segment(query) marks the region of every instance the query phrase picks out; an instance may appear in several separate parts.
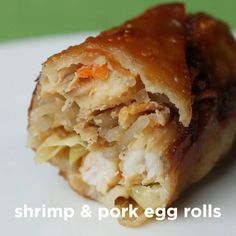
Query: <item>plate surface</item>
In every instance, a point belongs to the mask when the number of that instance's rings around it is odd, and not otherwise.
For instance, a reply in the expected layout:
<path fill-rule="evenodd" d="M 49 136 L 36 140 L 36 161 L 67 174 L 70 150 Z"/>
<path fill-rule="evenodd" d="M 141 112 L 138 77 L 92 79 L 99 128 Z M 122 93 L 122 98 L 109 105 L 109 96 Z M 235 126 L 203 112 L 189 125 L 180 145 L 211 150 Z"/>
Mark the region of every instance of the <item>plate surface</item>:
<path fill-rule="evenodd" d="M 82 42 L 89 34 L 72 35 L 33 39 L 15 42 L 0 44 L 1 91 L 0 96 L 0 122 L 1 126 L 0 139 L 0 153 L 1 157 L 0 174 L 0 220 L 1 224 L 0 235 L 4 236 L 13 235 L 37 236 L 48 235 L 52 236 L 77 235 L 94 235 L 99 236 L 110 235 L 114 236 L 123 234 L 135 236 L 168 235 L 182 236 L 197 235 L 235 235 L 236 229 L 236 149 L 230 153 L 228 160 L 220 165 L 201 183 L 188 190 L 174 206 L 178 206 L 178 218 L 174 221 L 152 222 L 139 228 L 127 228 L 120 226 L 114 218 L 109 218 L 99 221 L 96 214 L 98 208 L 103 206 L 95 202 L 82 198 L 72 191 L 64 180 L 57 174 L 57 170 L 48 164 L 36 165 L 33 160 L 34 154 L 26 146 L 27 110 L 35 84 L 34 80 L 37 76 L 41 68 L 41 64 L 47 57 L 68 47 Z M 88 204 L 93 212 L 92 218 L 81 218 L 79 214 L 68 220 L 48 218 L 19 219 L 15 217 L 15 208 L 23 207 L 24 203 L 31 207 L 42 207 L 43 203 L 47 207 L 53 207 L 72 208 L 79 211 L 84 204 Z M 202 208 L 202 204 L 210 204 L 214 207 L 220 207 L 222 216 L 218 218 L 184 218 L 182 213 L 183 207 L 197 207 Z"/>

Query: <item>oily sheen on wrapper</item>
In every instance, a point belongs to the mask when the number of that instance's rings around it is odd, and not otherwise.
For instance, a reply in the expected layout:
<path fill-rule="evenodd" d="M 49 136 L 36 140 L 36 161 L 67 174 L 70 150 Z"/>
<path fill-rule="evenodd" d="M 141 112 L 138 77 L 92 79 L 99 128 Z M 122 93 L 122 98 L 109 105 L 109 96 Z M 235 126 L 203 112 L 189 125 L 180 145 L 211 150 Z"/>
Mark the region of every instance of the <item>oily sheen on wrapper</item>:
<path fill-rule="evenodd" d="M 236 45 L 228 27 L 223 23 L 204 13 L 186 15 L 184 6 L 180 4 L 165 4 L 147 10 L 141 15 L 119 26 L 104 32 L 95 37 L 90 37 L 83 43 L 52 56 L 44 63 L 34 91 L 29 109 L 29 145 L 36 153 L 36 162 L 41 163 L 49 161 L 59 169 L 61 175 L 65 177 L 73 189 L 82 195 L 99 201 L 109 207 L 117 206 L 122 208 L 132 204 L 139 208 L 139 218 L 131 218 L 127 217 L 119 219 L 120 223 L 127 226 L 139 226 L 147 220 L 143 212 L 148 207 L 168 207 L 188 187 L 201 179 L 209 173 L 219 160 L 226 155 L 233 142 L 236 130 L 235 111 Z"/>

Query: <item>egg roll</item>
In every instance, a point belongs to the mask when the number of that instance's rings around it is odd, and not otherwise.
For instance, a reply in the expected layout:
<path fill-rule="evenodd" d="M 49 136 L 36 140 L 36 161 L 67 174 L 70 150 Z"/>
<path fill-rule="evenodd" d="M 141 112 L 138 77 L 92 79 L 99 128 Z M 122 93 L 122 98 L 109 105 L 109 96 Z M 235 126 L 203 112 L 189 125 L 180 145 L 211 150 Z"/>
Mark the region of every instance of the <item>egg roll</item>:
<path fill-rule="evenodd" d="M 123 208 L 131 204 L 138 207 L 139 218 L 124 217 L 119 219 L 120 223 L 127 226 L 138 226 L 147 221 L 143 211 L 147 208 L 169 207 L 180 195 L 188 187 L 199 181 L 208 174 L 219 161 L 225 157 L 233 143 L 236 131 L 235 113 L 236 51 L 236 44 L 228 26 L 222 22 L 204 13 L 187 15 L 183 3 L 160 5 L 149 9 L 139 16 L 126 22 L 122 25 L 103 32 L 95 37 L 88 37 L 81 45 L 72 46 L 65 50 L 48 58 L 43 64 L 32 98 L 28 114 L 28 144 L 36 152 L 36 163 L 49 162 L 58 168 L 60 173 L 68 182 L 73 189 L 81 195 L 98 201 L 109 207 L 118 207 Z"/>

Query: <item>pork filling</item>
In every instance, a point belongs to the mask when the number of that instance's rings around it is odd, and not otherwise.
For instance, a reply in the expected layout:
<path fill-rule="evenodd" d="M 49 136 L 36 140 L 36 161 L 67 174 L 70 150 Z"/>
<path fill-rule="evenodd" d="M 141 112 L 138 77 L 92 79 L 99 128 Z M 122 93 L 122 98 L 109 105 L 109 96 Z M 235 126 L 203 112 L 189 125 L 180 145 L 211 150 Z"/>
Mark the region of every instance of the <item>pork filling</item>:
<path fill-rule="evenodd" d="M 161 94 L 148 94 L 139 76 L 123 69 L 115 70 L 107 63 L 92 65 L 72 65 L 59 71 L 57 81 L 51 81 L 46 75 L 40 79 L 40 87 L 36 96 L 30 118 L 30 146 L 36 150 L 36 161 L 40 163 L 45 161 L 66 160 L 68 167 L 81 176 L 82 181 L 98 194 L 105 195 L 117 185 L 130 189 L 130 197 L 145 207 L 138 196 L 143 194 L 143 190 L 147 188 L 152 192 L 157 193 L 164 182 L 165 163 L 161 158 L 169 142 L 175 136 L 175 119 L 172 114 L 172 107 L 166 99 Z"/>

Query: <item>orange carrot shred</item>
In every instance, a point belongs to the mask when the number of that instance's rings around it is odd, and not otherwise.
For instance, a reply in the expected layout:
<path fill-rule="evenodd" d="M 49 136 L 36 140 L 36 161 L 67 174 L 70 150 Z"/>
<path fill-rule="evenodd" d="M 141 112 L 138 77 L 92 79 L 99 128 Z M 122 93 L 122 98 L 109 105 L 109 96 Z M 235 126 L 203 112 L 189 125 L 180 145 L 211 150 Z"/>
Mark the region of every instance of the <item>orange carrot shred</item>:
<path fill-rule="evenodd" d="M 128 93 L 130 92 L 126 91 L 122 93 L 122 96 L 128 96 L 130 94 Z"/>
<path fill-rule="evenodd" d="M 93 75 L 94 79 L 102 80 L 106 80 L 107 79 L 109 75 L 109 71 L 107 65 L 105 64 L 101 65 L 94 66 Z"/>
<path fill-rule="evenodd" d="M 104 80 L 108 78 L 109 72 L 109 71 L 106 64 L 102 64 L 104 65 L 94 65 L 93 67 L 89 66 L 83 66 L 79 68 L 76 72 L 79 78 L 90 78 L 92 77 L 97 80 Z"/>
<path fill-rule="evenodd" d="M 92 69 L 90 66 L 83 66 L 76 71 L 77 75 L 81 78 L 89 78 L 93 76 Z"/>

